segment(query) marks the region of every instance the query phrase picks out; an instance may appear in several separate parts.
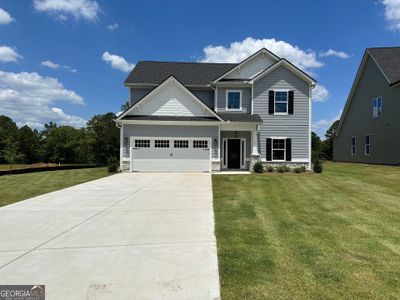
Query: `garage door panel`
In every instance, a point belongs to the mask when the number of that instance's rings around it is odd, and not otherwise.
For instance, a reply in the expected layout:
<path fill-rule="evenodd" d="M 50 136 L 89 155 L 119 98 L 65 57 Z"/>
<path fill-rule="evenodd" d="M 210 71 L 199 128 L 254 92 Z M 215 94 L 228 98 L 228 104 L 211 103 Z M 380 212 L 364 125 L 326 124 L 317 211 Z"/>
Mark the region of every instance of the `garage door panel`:
<path fill-rule="evenodd" d="M 194 148 L 192 140 L 206 140 L 204 139 L 183 139 L 185 140 L 189 140 L 189 143 L 182 143 L 188 145 L 186 148 L 174 148 L 174 142 L 178 139 L 168 138 L 170 147 L 166 148 L 155 148 L 155 140 L 166 140 L 166 138 L 151 138 L 150 147 L 142 148 L 132 148 L 132 170 L 142 172 L 209 172 L 211 164 L 210 160 L 211 150 L 207 148 Z M 209 141 L 207 140 L 207 145 L 209 145 Z"/>

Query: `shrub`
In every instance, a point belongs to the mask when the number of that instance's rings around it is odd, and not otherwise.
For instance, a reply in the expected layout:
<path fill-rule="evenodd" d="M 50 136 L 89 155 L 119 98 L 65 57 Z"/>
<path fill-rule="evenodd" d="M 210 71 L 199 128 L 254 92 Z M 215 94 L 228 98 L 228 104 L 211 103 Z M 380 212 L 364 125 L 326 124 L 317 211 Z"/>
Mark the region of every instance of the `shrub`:
<path fill-rule="evenodd" d="M 281 166 L 280 165 L 277 169 L 278 174 L 279 173 L 283 173 L 290 172 L 290 168 L 288 166 L 284 165 Z"/>
<path fill-rule="evenodd" d="M 270 165 L 267 167 L 267 171 L 270 172 L 274 172 L 274 167 Z"/>
<path fill-rule="evenodd" d="M 263 170 L 263 166 L 261 162 L 256 162 L 253 167 L 253 171 L 256 173 L 263 173 L 264 169 Z"/>
<path fill-rule="evenodd" d="M 313 171 L 316 173 L 322 173 L 323 171 L 323 166 L 322 161 L 318 159 L 318 160 L 315 161 L 313 167 Z"/>
<path fill-rule="evenodd" d="M 118 171 L 119 163 L 118 159 L 115 157 L 110 157 L 108 160 L 108 172 L 113 173 L 117 172 Z"/>
<path fill-rule="evenodd" d="M 295 173 L 304 173 L 306 170 L 305 166 L 298 166 L 300 167 L 296 167 L 294 170 Z"/>

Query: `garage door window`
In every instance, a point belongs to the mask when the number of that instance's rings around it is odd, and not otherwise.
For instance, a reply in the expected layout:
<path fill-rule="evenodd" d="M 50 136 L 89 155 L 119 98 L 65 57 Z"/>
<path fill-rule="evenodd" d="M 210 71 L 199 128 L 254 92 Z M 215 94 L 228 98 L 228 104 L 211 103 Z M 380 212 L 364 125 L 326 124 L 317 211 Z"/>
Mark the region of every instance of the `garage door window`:
<path fill-rule="evenodd" d="M 149 148 L 150 146 L 150 140 L 135 140 L 135 147 L 138 148 Z"/>
<path fill-rule="evenodd" d="M 193 148 L 200 148 L 207 149 L 208 147 L 208 141 L 206 140 L 194 140 L 193 143 Z"/>
<path fill-rule="evenodd" d="M 155 140 L 155 148 L 169 148 L 169 140 Z"/>
<path fill-rule="evenodd" d="M 174 140 L 174 148 L 188 148 L 189 146 L 189 141 L 187 140 Z"/>

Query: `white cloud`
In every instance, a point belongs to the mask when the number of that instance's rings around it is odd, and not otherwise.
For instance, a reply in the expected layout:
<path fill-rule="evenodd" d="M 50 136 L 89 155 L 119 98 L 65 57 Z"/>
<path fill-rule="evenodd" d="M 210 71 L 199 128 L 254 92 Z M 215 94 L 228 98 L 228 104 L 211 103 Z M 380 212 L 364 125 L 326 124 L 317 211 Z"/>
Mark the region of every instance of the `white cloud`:
<path fill-rule="evenodd" d="M 398 0 L 382 0 L 382 3 L 385 7 L 385 18 L 386 20 L 389 24 L 389 29 L 393 30 L 394 31 L 400 31 L 400 1 Z"/>
<path fill-rule="evenodd" d="M 329 128 L 335 121 L 340 119 L 342 112 L 341 110 L 338 114 L 333 117 L 329 119 L 321 119 L 315 122 L 313 122 L 312 126 L 312 130 L 315 132 L 323 139 L 326 132 Z"/>
<path fill-rule="evenodd" d="M 10 15 L 8 12 L 1 8 L 0 9 L 0 25 L 5 25 L 10 23 L 14 20 Z"/>
<path fill-rule="evenodd" d="M 331 49 L 328 50 L 319 54 L 320 57 L 332 57 L 330 56 L 337 57 L 342 59 L 346 59 L 350 57 L 350 55 L 342 51 L 338 51 Z"/>
<path fill-rule="evenodd" d="M 118 29 L 119 27 L 118 23 L 115 23 L 108 25 L 107 28 L 108 29 L 112 31 Z"/>
<path fill-rule="evenodd" d="M 69 115 L 65 113 L 60 109 L 54 106 L 58 102 L 65 102 L 75 104 L 84 105 L 84 100 L 76 92 L 66 89 L 57 79 L 50 77 L 44 77 L 35 72 L 31 73 L 27 72 L 16 73 L 0 71 L 0 111 L 20 124 L 27 124 L 36 127 L 40 124 L 51 121 L 61 124 L 77 127 L 84 126 L 86 121 L 82 117 Z"/>
<path fill-rule="evenodd" d="M 279 41 L 275 39 L 256 39 L 248 37 L 241 41 L 231 43 L 229 47 L 209 45 L 203 49 L 205 57 L 200 61 L 207 62 L 240 62 L 264 47 L 280 57 L 287 59 L 298 67 L 308 72 L 313 69 L 322 67 L 324 63 L 318 61 L 316 52 L 309 50 L 303 50 L 284 41 Z"/>
<path fill-rule="evenodd" d="M 92 0 L 34 0 L 34 6 L 37 11 L 42 12 L 46 12 L 56 16 L 57 17 L 62 20 L 66 20 L 70 17 L 74 17 L 76 19 L 85 19 L 91 21 L 96 21 L 98 17 L 100 10 L 100 6 L 96 1 Z"/>
<path fill-rule="evenodd" d="M 17 53 L 16 50 L 10 47 L 6 46 L 0 46 L 0 62 L 17 62 L 18 58 L 19 59 L 23 57 Z"/>
<path fill-rule="evenodd" d="M 106 51 L 107 52 L 104 52 L 102 56 L 102 60 L 110 64 L 112 68 L 125 72 L 128 72 L 132 70 L 135 66 L 134 64 L 129 63 L 122 57 L 117 55 L 111 54 L 110 53 Z"/>
<path fill-rule="evenodd" d="M 330 96 L 330 94 L 328 90 L 322 85 L 318 84 L 312 91 L 312 100 L 315 102 L 326 102 Z"/>
<path fill-rule="evenodd" d="M 73 73 L 76 73 L 77 71 L 77 70 L 70 67 L 66 65 L 60 65 L 49 60 L 44 60 L 46 61 L 42 61 L 41 64 L 43 66 L 54 69 L 58 69 L 62 68 L 67 70 Z"/>

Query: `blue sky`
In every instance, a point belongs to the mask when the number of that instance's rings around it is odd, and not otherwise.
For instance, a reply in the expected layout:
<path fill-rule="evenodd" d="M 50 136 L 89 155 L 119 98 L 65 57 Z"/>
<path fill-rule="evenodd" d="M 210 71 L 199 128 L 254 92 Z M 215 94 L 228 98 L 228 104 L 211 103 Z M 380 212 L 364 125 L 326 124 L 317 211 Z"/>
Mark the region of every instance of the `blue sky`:
<path fill-rule="evenodd" d="M 199 61 L 237 61 L 264 45 L 281 57 L 286 57 L 316 78 L 320 85 L 314 96 L 313 109 L 313 128 L 322 136 L 330 124 L 341 112 L 362 56 L 366 47 L 387 46 L 398 46 L 400 35 L 400 0 L 300 1 L 295 0 L 238 2 L 228 1 L 157 1 L 53 0 L 0 0 L 0 114 L 5 114 L 17 121 L 19 125 L 28 124 L 33 127 L 39 127 L 49 121 L 81 127 L 91 116 L 111 111 L 118 112 L 121 104 L 128 100 L 128 91 L 122 84 L 130 69 L 140 60 Z"/>

